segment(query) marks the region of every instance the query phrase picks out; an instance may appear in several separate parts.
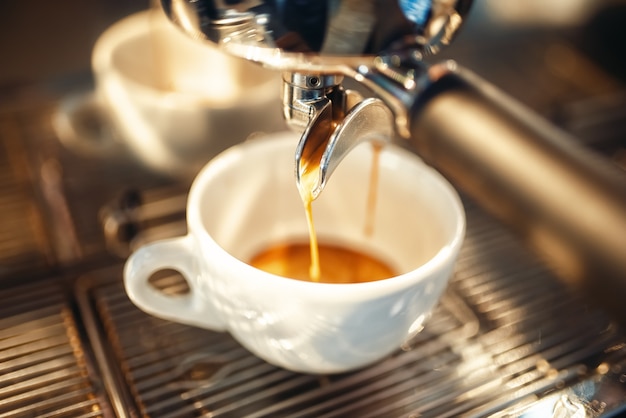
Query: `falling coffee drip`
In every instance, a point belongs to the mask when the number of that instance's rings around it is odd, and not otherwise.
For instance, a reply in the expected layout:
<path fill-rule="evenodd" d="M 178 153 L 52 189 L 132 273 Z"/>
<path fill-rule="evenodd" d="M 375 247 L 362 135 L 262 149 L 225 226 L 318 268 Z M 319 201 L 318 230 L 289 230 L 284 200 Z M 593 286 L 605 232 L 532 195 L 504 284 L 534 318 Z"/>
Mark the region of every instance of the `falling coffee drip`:
<path fill-rule="evenodd" d="M 369 182 L 368 196 L 366 210 L 365 226 L 364 229 L 365 236 L 370 237 L 373 235 L 377 201 L 378 199 L 378 185 L 380 161 L 380 155 L 383 145 L 381 142 L 372 142 L 372 164 Z"/>
<path fill-rule="evenodd" d="M 313 192 L 318 184 L 321 158 L 324 151 L 325 147 L 318 147 L 312 155 L 302 163 L 302 171 L 300 174 L 300 181 L 297 185 L 305 210 L 308 227 L 310 242 L 310 265 L 309 272 L 310 280 L 316 282 L 320 281 L 321 272 L 318 241 L 313 219 L 312 204 L 314 197 Z"/>

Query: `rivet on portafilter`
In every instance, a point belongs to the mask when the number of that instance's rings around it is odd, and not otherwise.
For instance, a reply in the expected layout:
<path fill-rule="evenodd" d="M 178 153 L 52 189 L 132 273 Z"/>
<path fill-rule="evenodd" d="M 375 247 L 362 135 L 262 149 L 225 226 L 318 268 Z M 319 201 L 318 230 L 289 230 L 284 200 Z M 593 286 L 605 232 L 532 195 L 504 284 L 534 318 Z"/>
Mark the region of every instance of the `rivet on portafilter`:
<path fill-rule="evenodd" d="M 450 43 L 467 16 L 472 0 L 447 1 L 442 0 L 370 2 L 346 0 L 336 1 L 235 2 L 183 0 L 161 0 L 166 16 L 192 37 L 213 42 L 229 53 L 284 72 L 321 77 L 350 77 L 368 89 L 391 109 L 396 133 L 405 138 L 419 155 L 490 212 L 518 232 L 527 244 L 550 258 L 550 263 L 566 282 L 598 300 L 626 324 L 626 256 L 626 194 L 624 173 L 609 170 L 575 140 L 471 72 L 451 62 L 428 65 L 421 60 Z M 322 143 L 326 133 L 343 125 L 326 127 L 332 119 L 323 108 L 310 114 L 310 108 L 297 106 L 298 96 L 284 95 L 286 108 L 306 113 L 294 119 L 308 121 L 298 148 L 307 156 L 309 147 Z M 321 188 L 344 152 L 337 152 L 348 135 L 341 135 L 327 154 L 327 167 L 322 164 L 318 184 Z M 322 95 L 332 102 L 339 86 L 321 90 Z M 387 119 L 375 104 L 375 112 Z"/>

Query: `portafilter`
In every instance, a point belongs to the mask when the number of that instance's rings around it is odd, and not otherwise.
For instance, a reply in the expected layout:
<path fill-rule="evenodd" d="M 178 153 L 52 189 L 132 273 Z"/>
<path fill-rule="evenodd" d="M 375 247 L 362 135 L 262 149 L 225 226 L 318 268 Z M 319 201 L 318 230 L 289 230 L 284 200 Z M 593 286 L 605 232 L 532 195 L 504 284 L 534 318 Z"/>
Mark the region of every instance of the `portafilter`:
<path fill-rule="evenodd" d="M 192 38 L 212 42 L 231 54 L 283 72 L 283 113 L 289 125 L 303 134 L 298 144 L 294 144 L 297 182 L 306 164 L 320 164 L 315 194 L 319 193 L 343 157 L 361 141 L 386 141 L 393 137 L 402 138 L 427 162 L 447 176 L 460 189 L 516 231 L 532 247 L 547 255 L 557 274 L 585 294 L 591 294 L 626 324 L 626 182 L 624 174 L 578 144 L 574 139 L 470 71 L 450 61 L 428 65 L 423 59 L 450 43 L 467 16 L 472 0 L 162 0 L 163 9 L 169 18 Z M 342 83 L 347 76 L 371 92 L 371 98 L 344 88 Z"/>

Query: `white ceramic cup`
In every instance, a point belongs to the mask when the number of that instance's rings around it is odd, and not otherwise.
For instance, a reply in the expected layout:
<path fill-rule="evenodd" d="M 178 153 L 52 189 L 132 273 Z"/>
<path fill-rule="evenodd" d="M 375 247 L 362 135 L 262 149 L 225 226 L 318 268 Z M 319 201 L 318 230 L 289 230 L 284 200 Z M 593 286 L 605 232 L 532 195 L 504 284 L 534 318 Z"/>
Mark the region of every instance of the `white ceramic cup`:
<path fill-rule="evenodd" d="M 280 99 L 280 74 L 241 59 L 229 56 L 206 43 L 191 39 L 171 23 L 161 10 L 148 10 L 127 17 L 111 26 L 98 39 L 92 52 L 92 67 L 96 84 L 96 96 L 106 110 L 122 142 L 147 166 L 159 172 L 178 177 L 194 177 L 210 158 L 256 132 L 274 132 L 285 130 Z"/>
<path fill-rule="evenodd" d="M 369 143 L 360 145 L 342 162 L 313 206 L 313 213 L 319 240 L 343 244 L 375 255 L 399 272 L 399 276 L 379 281 L 348 284 L 331 284 L 300 281 L 273 275 L 245 264 L 259 250 L 280 242 L 308 239 L 307 224 L 303 205 L 296 187 L 293 172 L 297 136 L 292 133 L 282 133 L 242 143 L 222 153 L 205 166 L 192 184 L 187 207 L 188 235 L 147 244 L 136 251 L 127 261 L 124 274 L 127 293 L 136 306 L 155 316 L 217 331 L 227 331 L 251 352 L 271 363 L 291 370 L 310 373 L 334 373 L 358 368 L 380 360 L 400 347 L 422 324 L 437 303 L 447 284 L 464 237 L 465 219 L 462 204 L 456 192 L 444 178 L 413 154 L 394 146 L 386 146 L 380 155 L 379 187 L 373 234 L 367 235 L 364 228 L 372 149 Z M 182 296 L 166 296 L 149 284 L 150 275 L 162 269 L 176 269 L 188 280 L 190 292 Z"/>

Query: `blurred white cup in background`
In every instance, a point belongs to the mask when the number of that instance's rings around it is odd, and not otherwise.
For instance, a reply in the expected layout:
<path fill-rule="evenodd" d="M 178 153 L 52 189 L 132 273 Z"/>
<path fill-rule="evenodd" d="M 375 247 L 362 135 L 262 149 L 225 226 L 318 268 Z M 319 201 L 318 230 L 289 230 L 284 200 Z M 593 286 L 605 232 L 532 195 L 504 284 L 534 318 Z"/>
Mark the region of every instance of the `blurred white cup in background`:
<path fill-rule="evenodd" d="M 223 150 L 257 132 L 268 133 L 285 130 L 280 101 L 280 74 L 241 59 L 229 56 L 206 43 L 189 38 L 173 25 L 159 9 L 151 9 L 127 17 L 112 25 L 98 38 L 92 53 L 92 69 L 95 80 L 95 94 L 82 102 L 83 106 L 95 103 L 114 132 L 117 140 L 125 144 L 140 161 L 153 170 L 175 177 L 193 178 L 199 169 L 211 158 Z M 78 133 L 73 126 L 73 147 L 79 139 L 83 141 L 78 148 L 85 149 L 93 145 L 92 151 L 104 150 L 103 140 L 92 139 L 92 143 L 85 139 L 85 129 Z M 75 103 L 69 112 L 75 116 L 77 107 Z"/>

